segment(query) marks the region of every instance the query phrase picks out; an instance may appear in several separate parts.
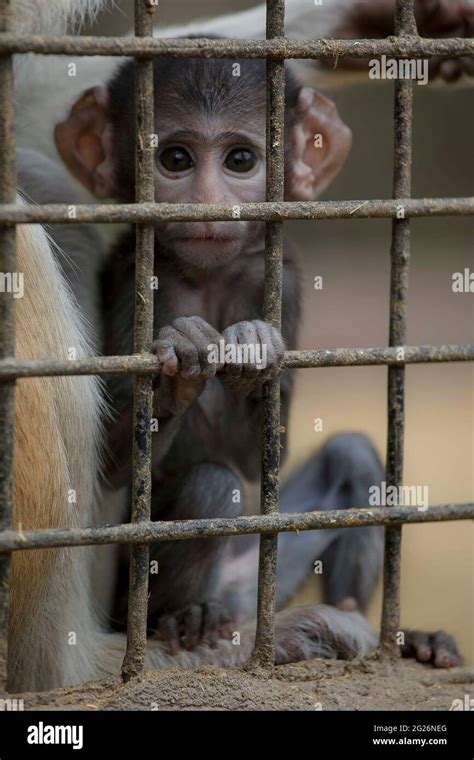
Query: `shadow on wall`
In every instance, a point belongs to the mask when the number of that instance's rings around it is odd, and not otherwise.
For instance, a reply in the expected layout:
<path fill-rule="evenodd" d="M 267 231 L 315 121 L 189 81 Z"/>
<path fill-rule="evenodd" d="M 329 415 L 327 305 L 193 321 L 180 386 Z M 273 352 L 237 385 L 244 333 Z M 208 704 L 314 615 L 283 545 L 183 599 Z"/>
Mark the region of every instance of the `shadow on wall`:
<path fill-rule="evenodd" d="M 384 219 L 286 223 L 286 232 L 299 244 L 303 263 L 304 317 L 299 347 L 385 346 L 388 337 L 390 221 Z M 405 483 L 428 485 L 431 504 L 474 500 L 474 372 L 471 364 L 407 367 L 407 393 L 405 447 Z M 471 522 L 404 527 L 402 578 L 402 625 L 435 630 L 443 626 L 456 636 L 466 659 L 473 659 L 473 531 Z M 409 345 L 474 342 L 474 294 L 453 294 L 452 273 L 474 268 L 472 218 L 413 220 L 408 333 Z M 299 371 L 290 429 L 290 466 L 334 433 L 346 430 L 366 431 L 384 457 L 386 430 L 386 368 L 338 368 Z M 441 87 L 415 87 L 413 166 L 413 197 L 472 195 L 474 175 L 472 143 L 474 108 L 472 90 Z M 330 199 L 390 198 L 392 180 L 393 86 L 373 82 L 334 92 L 339 112 L 354 132 L 354 148 L 344 171 L 324 197 Z M 198 13 L 194 1 L 160 0 L 159 17 L 164 25 L 248 7 L 256 3 L 233 0 L 200 3 Z M 102 15 L 93 33 L 120 34 L 130 30 L 131 2 L 118 3 L 127 15 L 114 11 Z M 380 588 L 369 615 L 378 626 L 380 611 Z M 311 582 L 297 601 L 315 599 L 315 590 Z M 323 276 L 323 291 L 313 290 L 314 276 Z M 323 432 L 314 432 L 314 418 L 323 420 Z"/>

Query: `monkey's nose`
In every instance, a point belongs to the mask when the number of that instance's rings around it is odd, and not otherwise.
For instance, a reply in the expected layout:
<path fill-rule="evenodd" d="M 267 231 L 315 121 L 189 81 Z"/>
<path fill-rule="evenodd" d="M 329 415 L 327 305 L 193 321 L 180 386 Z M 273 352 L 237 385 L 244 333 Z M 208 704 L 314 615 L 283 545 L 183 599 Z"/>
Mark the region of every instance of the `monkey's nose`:
<path fill-rule="evenodd" d="M 191 237 L 197 239 L 226 239 L 232 237 L 234 232 L 230 224 L 226 222 L 194 222 L 186 226 L 186 237 Z"/>

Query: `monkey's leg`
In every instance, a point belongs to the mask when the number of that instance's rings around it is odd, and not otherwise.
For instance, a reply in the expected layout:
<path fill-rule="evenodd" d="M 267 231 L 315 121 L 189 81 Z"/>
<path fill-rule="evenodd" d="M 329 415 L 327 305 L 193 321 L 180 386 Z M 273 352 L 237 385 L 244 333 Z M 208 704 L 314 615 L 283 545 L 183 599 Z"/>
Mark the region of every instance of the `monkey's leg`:
<path fill-rule="evenodd" d="M 316 562 L 320 560 L 326 602 L 336 605 L 348 597 L 354 598 L 359 608 L 364 609 L 367 605 L 380 572 L 383 550 L 383 529 L 371 528 L 332 529 L 279 534 L 277 581 L 277 608 L 281 609 L 290 601 L 307 577 L 320 569 Z M 384 476 L 382 466 L 374 449 L 365 436 L 351 433 L 338 435 L 331 439 L 294 474 L 282 488 L 280 506 L 281 512 L 301 512 L 319 510 L 362 508 L 368 505 L 369 487 L 380 483 Z M 223 573 L 224 595 L 229 606 L 239 604 L 246 618 L 255 615 L 257 593 L 256 574 L 258 548 L 255 542 L 251 548 L 239 553 L 227 563 Z"/>
<path fill-rule="evenodd" d="M 383 529 L 376 527 L 305 532 L 299 535 L 287 533 L 281 536 L 278 561 L 279 565 L 277 600 L 279 606 L 283 606 L 291 597 L 308 574 L 321 570 L 324 590 L 324 600 L 330 604 L 337 604 L 348 597 L 354 598 L 359 608 L 364 610 L 367 606 L 380 573 L 383 553 Z M 384 473 L 380 460 L 369 440 L 361 434 L 348 433 L 335 436 L 291 478 L 283 489 L 281 500 L 281 512 L 298 511 L 362 508 L 369 506 L 369 488 L 383 481 Z M 314 565 L 318 560 L 322 562 L 322 566 Z"/>
<path fill-rule="evenodd" d="M 167 639 L 173 652 L 178 649 L 183 638 L 186 648 L 192 649 L 201 641 L 215 642 L 225 621 L 217 599 L 218 583 L 226 542 L 226 538 L 208 538 L 199 540 L 159 543 L 152 548 L 151 559 L 159 565 L 151 565 L 149 616 L 150 627 L 155 629 L 157 621 L 160 635 Z M 239 478 L 229 468 L 209 463 L 203 463 L 193 467 L 183 482 L 173 502 L 163 506 L 153 505 L 154 514 L 161 519 L 174 519 L 187 520 L 195 518 L 234 517 L 241 513 L 240 493 L 241 489 Z M 160 493 L 157 487 L 157 500 L 159 504 Z"/>
<path fill-rule="evenodd" d="M 334 540 L 329 543 L 325 550 L 322 546 L 318 559 L 322 559 L 322 576 L 324 591 L 324 601 L 330 604 L 338 604 L 348 598 L 354 599 L 359 609 L 366 610 L 380 574 L 382 564 L 384 530 L 378 527 L 338 529 Z M 364 508 L 369 506 L 369 489 L 384 480 L 384 470 L 378 456 L 368 438 L 364 435 L 351 433 L 336 436 L 328 441 L 321 451 L 321 508 Z"/>

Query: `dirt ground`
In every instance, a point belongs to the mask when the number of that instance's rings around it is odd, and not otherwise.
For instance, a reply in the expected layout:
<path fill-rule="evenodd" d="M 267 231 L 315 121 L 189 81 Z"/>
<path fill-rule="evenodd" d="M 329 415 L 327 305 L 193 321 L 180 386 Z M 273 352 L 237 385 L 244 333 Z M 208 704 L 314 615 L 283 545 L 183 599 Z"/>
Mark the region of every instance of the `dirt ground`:
<path fill-rule="evenodd" d="M 474 694 L 474 668 L 465 666 L 447 671 L 436 670 L 408 661 L 389 663 L 375 654 L 362 660 L 350 662 L 316 660 L 299 664 L 276 667 L 271 678 L 263 674 L 209 667 L 187 670 L 177 668 L 155 672 L 148 672 L 142 680 L 124 684 L 116 678 L 81 686 L 40 693 L 23 693 L 24 710 L 227 710 L 232 711 L 255 710 L 407 710 L 449 710 L 454 699 L 464 699 L 465 694 Z"/>

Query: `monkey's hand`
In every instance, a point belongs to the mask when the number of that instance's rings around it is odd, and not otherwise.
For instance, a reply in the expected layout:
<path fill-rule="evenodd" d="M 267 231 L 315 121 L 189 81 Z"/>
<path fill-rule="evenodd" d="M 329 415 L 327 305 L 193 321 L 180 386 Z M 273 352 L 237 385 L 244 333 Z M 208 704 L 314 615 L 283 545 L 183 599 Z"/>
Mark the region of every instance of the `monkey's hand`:
<path fill-rule="evenodd" d="M 415 13 L 419 34 L 423 37 L 472 37 L 474 33 L 474 9 L 470 0 L 415 0 Z M 349 4 L 333 30 L 333 37 L 337 39 L 376 39 L 394 35 L 395 0 L 355 0 Z M 429 62 L 430 78 L 440 77 L 447 81 L 455 81 L 464 73 L 470 76 L 474 75 L 474 60 L 470 58 L 447 59 L 431 58 Z M 367 67 L 367 60 L 348 57 L 338 60 L 338 66 L 361 69 Z M 334 66 L 333 60 L 326 60 L 327 66 Z"/>
<path fill-rule="evenodd" d="M 154 625 L 148 624 L 154 633 L 154 637 L 165 642 L 172 654 L 177 654 L 181 649 L 192 650 L 202 644 L 215 648 L 219 638 L 231 638 L 233 627 L 231 617 L 219 602 L 214 601 L 201 604 L 194 604 L 177 611 L 158 616 Z"/>
<path fill-rule="evenodd" d="M 222 368 L 223 364 L 215 361 L 209 347 L 218 346 L 223 337 L 218 332 L 200 317 L 181 317 L 173 321 L 172 325 L 161 328 L 152 348 L 161 364 L 161 371 L 155 392 L 155 403 L 158 408 L 158 415 L 165 414 L 182 415 L 205 388 L 206 382 L 215 376 L 216 372 Z"/>
<path fill-rule="evenodd" d="M 436 668 L 449 668 L 463 664 L 463 661 L 460 655 L 455 641 L 453 637 L 443 631 L 438 631 L 434 633 L 429 633 L 413 630 L 403 630 L 405 643 L 401 647 L 402 656 L 408 658 L 413 658 L 420 662 L 432 664 Z"/>
<path fill-rule="evenodd" d="M 226 357 L 230 360 L 225 362 L 224 370 L 220 376 L 222 380 L 228 387 L 241 396 L 246 396 L 267 381 L 277 377 L 281 370 L 285 349 L 282 337 L 278 330 L 264 321 L 256 320 L 239 322 L 225 329 L 222 334 L 225 344 Z"/>

